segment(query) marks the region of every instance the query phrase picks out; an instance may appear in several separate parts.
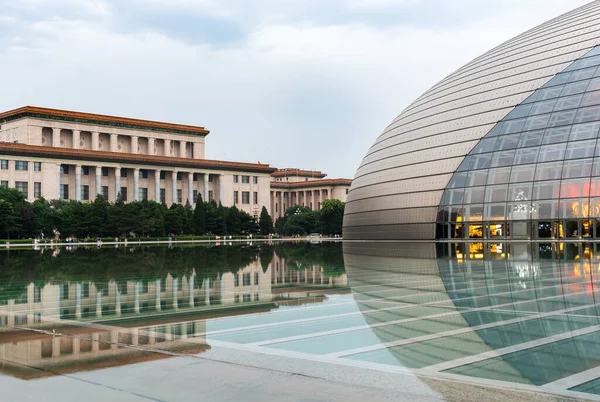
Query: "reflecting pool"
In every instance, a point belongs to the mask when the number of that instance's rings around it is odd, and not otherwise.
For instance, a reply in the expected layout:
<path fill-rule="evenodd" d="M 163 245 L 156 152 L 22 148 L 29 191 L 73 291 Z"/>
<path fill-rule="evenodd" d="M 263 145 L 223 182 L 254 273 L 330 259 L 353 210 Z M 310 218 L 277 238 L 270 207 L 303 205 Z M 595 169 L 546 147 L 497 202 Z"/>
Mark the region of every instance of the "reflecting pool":
<path fill-rule="evenodd" d="M 257 243 L 83 248 L 0 250 L 0 375 L 34 383 L 42 379 L 82 372 L 104 373 L 113 368 L 184 356 L 199 359 L 213 348 L 220 347 L 391 372 L 408 372 L 421 376 L 575 396 L 593 397 L 600 394 L 600 295 L 597 288 L 600 271 L 600 244 L 590 243 L 328 243 Z"/>

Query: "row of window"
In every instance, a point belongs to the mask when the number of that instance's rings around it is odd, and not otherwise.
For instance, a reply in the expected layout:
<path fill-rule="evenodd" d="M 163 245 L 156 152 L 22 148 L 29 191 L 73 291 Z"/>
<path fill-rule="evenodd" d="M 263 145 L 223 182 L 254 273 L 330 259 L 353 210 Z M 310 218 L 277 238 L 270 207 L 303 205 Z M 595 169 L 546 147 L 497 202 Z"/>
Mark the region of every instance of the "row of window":
<path fill-rule="evenodd" d="M 15 189 L 23 193 L 26 199 L 29 197 L 29 190 L 28 192 L 29 183 L 25 181 L 15 181 Z M 34 182 L 34 198 L 41 198 L 41 182 Z M 0 186 L 9 187 L 9 181 L 5 180 L 0 181 Z"/>
<path fill-rule="evenodd" d="M 250 177 L 251 176 L 247 176 L 243 175 L 242 177 L 241 175 L 242 181 L 242 183 L 249 183 Z M 234 175 L 233 177 L 233 181 L 234 183 L 238 183 L 239 181 L 239 175 Z M 257 184 L 258 182 L 258 178 L 257 176 L 253 176 L 253 184 Z"/>
<path fill-rule="evenodd" d="M 28 171 L 29 169 L 29 163 L 26 161 L 14 161 L 15 165 L 15 170 L 20 171 Z M 3 170 L 8 170 L 9 168 L 10 161 L 8 160 L 1 160 L 0 163 L 0 169 Z M 41 162 L 33 162 L 34 171 L 41 171 Z"/>
<path fill-rule="evenodd" d="M 250 302 L 251 300 L 251 295 L 249 294 L 244 294 L 243 297 L 242 301 L 245 302 Z M 240 296 L 238 295 L 234 295 L 234 301 L 235 303 L 239 303 L 240 301 Z M 259 293 L 255 293 L 254 296 L 254 301 L 259 301 L 260 299 Z"/>
<path fill-rule="evenodd" d="M 251 278 L 250 273 L 246 273 L 242 274 L 242 280 L 243 286 L 250 286 L 251 284 Z M 240 286 L 240 277 L 239 273 L 235 273 L 237 274 L 234 274 L 234 286 L 236 287 Z M 259 283 L 259 273 L 255 271 L 254 276 L 254 285 L 258 285 Z"/>
<path fill-rule="evenodd" d="M 246 191 L 242 191 L 242 204 L 250 204 L 250 192 Z M 238 204 L 239 202 L 239 191 L 234 191 L 234 204 Z M 258 192 L 253 192 L 252 197 L 253 195 L 253 204 L 258 204 Z"/>
<path fill-rule="evenodd" d="M 90 199 L 90 192 L 89 185 L 81 185 L 80 192 L 81 200 L 86 201 Z M 67 200 L 69 199 L 69 184 L 60 184 L 60 199 Z M 138 196 L 139 200 L 144 200 L 148 199 L 148 188 L 139 187 L 138 192 Z M 128 201 L 128 187 L 120 187 L 120 194 L 124 202 Z M 166 202 L 166 189 L 162 188 L 161 187 L 159 197 L 159 202 L 164 203 Z M 108 186 L 102 186 L 101 193 L 104 199 L 108 200 L 109 194 L 109 190 Z M 183 194 L 182 189 L 177 189 L 177 203 L 183 203 Z M 193 202 L 196 202 L 198 195 L 198 190 L 194 190 L 193 195 Z M 213 200 L 213 192 L 209 190 L 209 200 Z M 2 181 L 2 185 L 4 185 L 5 181 Z M 5 185 L 9 185 L 7 181 Z"/>
<path fill-rule="evenodd" d="M 149 171 L 146 169 L 139 169 L 139 179 L 147 179 L 149 176 Z M 70 165 L 64 165 L 64 164 L 60 166 L 60 173 L 68 175 L 70 172 Z M 90 166 L 81 166 L 81 174 L 85 176 L 90 175 Z M 109 176 L 109 167 L 102 167 L 101 169 L 103 178 Z M 124 178 L 128 178 L 128 169 L 123 168 L 120 172 L 120 177 Z M 160 175 L 160 179 L 165 181 L 166 177 L 166 172 L 161 170 Z M 200 175 L 202 175 L 198 173 L 193 173 L 193 181 L 198 181 Z M 183 178 L 183 172 L 177 172 L 177 180 L 181 181 Z M 214 182 L 214 176 L 209 174 L 209 182 Z M 2 169 L 5 169 L 4 162 L 8 163 L 8 161 L 2 160 Z M 16 169 L 19 170 L 27 170 L 27 162 L 22 162 L 25 163 L 25 169 Z M 38 171 L 40 167 L 36 167 L 36 171 Z M 8 168 L 8 164 L 6 164 L 6 170 Z M 34 162 L 34 164 L 39 164 L 38 162 Z"/>

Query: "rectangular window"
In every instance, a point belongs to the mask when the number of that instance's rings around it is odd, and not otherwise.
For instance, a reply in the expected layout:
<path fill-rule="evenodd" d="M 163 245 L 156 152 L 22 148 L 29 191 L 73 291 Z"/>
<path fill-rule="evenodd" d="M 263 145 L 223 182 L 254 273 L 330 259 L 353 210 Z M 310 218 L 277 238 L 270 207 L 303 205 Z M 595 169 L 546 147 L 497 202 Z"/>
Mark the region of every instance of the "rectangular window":
<path fill-rule="evenodd" d="M 41 196 L 41 182 L 34 182 L 34 197 L 36 198 L 40 198 Z"/>
<path fill-rule="evenodd" d="M 89 175 L 89 166 L 83 166 L 82 165 L 81 170 L 82 175 L 86 175 L 85 176 Z"/>
<path fill-rule="evenodd" d="M 259 276 L 258 272 L 255 272 L 254 275 L 254 285 L 258 285 L 259 283 Z"/>
<path fill-rule="evenodd" d="M 237 274 L 234 274 L 234 287 L 238 287 L 239 285 L 239 274 L 235 273 Z"/>
<path fill-rule="evenodd" d="M 15 161 L 15 170 L 22 171 L 27 171 L 28 169 L 28 162 L 26 161 Z"/>
<path fill-rule="evenodd" d="M 249 204 L 249 192 L 245 191 L 243 191 L 242 194 L 242 204 Z"/>
<path fill-rule="evenodd" d="M 28 182 L 18 181 L 15 182 L 15 187 L 18 191 L 22 192 L 26 199 L 28 196 Z"/>
<path fill-rule="evenodd" d="M 234 191 L 234 204 L 238 204 L 239 202 L 239 193 L 238 191 Z"/>
<path fill-rule="evenodd" d="M 121 187 L 120 191 L 122 200 L 125 202 L 127 202 L 128 196 L 127 191 L 127 187 Z"/>
<path fill-rule="evenodd" d="M 234 295 L 234 303 L 239 303 L 240 299 L 239 295 Z"/>
<path fill-rule="evenodd" d="M 1 160 L 1 169 L 4 170 L 8 170 L 9 168 L 9 161 L 7 160 Z"/>
<path fill-rule="evenodd" d="M 8 182 L 7 180 L 3 180 L 0 182 L 0 186 L 8 187 Z"/>
<path fill-rule="evenodd" d="M 90 292 L 90 285 L 87 283 L 82 285 L 82 295 L 81 297 L 85 298 L 89 298 Z"/>
<path fill-rule="evenodd" d="M 178 203 L 182 203 L 183 198 L 182 195 L 182 189 L 177 189 L 177 201 Z"/>
<path fill-rule="evenodd" d="M 193 202 L 196 203 L 198 196 L 198 190 L 193 190 Z"/>
<path fill-rule="evenodd" d="M 251 295 L 249 294 L 244 294 L 243 297 L 243 302 L 250 302 L 251 300 Z"/>
<path fill-rule="evenodd" d="M 258 184 L 258 178 L 257 176 L 253 176 L 253 182 L 254 184 Z"/>
<path fill-rule="evenodd" d="M 60 187 L 60 199 L 64 200 L 68 200 L 69 198 L 69 185 L 67 184 L 61 184 Z"/>
<path fill-rule="evenodd" d="M 234 183 L 238 183 L 239 179 L 239 176 L 237 175 L 233 175 L 233 181 Z"/>
<path fill-rule="evenodd" d="M 242 183 L 249 183 L 249 176 L 242 176 Z"/>
<path fill-rule="evenodd" d="M 258 204 L 258 194 L 257 192 L 253 192 L 253 204 Z"/>
<path fill-rule="evenodd" d="M 213 191 L 211 190 L 209 190 L 209 200 L 207 201 L 213 201 L 214 199 Z"/>
<path fill-rule="evenodd" d="M 255 293 L 254 296 L 254 301 L 259 301 L 259 293 Z"/>
<path fill-rule="evenodd" d="M 104 200 L 108 200 L 109 194 L 109 190 L 108 186 L 102 186 L 102 189 L 101 189 Z"/>
<path fill-rule="evenodd" d="M 34 286 L 34 302 L 37 303 L 41 302 L 41 287 L 39 286 Z"/>
<path fill-rule="evenodd" d="M 182 172 L 177 172 L 177 180 L 182 180 Z"/>
<path fill-rule="evenodd" d="M 146 188 L 139 188 L 138 191 L 138 196 L 139 200 L 147 200 L 148 198 L 148 189 Z"/>
<path fill-rule="evenodd" d="M 197 173 L 193 173 L 193 180 L 194 182 L 198 181 L 198 175 Z"/>
<path fill-rule="evenodd" d="M 34 162 L 34 171 L 38 171 L 37 172 L 41 171 L 41 162 Z"/>
<path fill-rule="evenodd" d="M 148 170 L 144 169 L 140 169 L 139 172 L 139 178 L 143 179 L 147 179 L 148 177 Z"/>
<path fill-rule="evenodd" d="M 209 173 L 208 177 L 208 181 L 210 182 L 214 182 L 214 175 L 210 175 Z"/>
<path fill-rule="evenodd" d="M 166 178 L 166 172 L 164 171 L 160 171 L 160 180 L 165 180 Z"/>
<path fill-rule="evenodd" d="M 109 168 L 107 167 L 102 167 L 101 170 L 101 175 L 104 177 L 108 177 L 109 175 Z"/>
<path fill-rule="evenodd" d="M 163 188 L 161 188 L 160 191 L 160 202 L 162 203 L 166 203 L 166 190 Z"/>
<path fill-rule="evenodd" d="M 60 173 L 63 174 L 68 175 L 69 173 L 69 165 L 67 165 L 61 164 L 60 169 Z"/>
<path fill-rule="evenodd" d="M 120 176 L 123 178 L 129 177 L 128 176 L 128 169 L 123 168 L 122 167 Z"/>
<path fill-rule="evenodd" d="M 250 273 L 244 273 L 243 276 L 243 286 L 249 286 L 251 284 L 250 281 Z"/>
<path fill-rule="evenodd" d="M 89 200 L 89 185 L 81 185 L 81 200 Z"/>

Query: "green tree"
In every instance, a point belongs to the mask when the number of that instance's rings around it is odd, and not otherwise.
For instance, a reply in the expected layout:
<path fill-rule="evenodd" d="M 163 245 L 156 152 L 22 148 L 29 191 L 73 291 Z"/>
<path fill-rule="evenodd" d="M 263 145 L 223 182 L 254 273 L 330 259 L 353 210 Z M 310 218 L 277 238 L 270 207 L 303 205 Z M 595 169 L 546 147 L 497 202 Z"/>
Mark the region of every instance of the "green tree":
<path fill-rule="evenodd" d="M 185 217 L 184 228 L 184 233 L 189 234 L 194 234 L 195 229 L 194 220 L 194 212 L 190 203 L 187 199 L 184 209 L 185 214 L 184 219 Z"/>
<path fill-rule="evenodd" d="M 193 217 L 194 219 L 194 233 L 197 235 L 204 235 L 206 232 L 206 208 L 201 195 L 199 194 L 197 199 Z"/>
<path fill-rule="evenodd" d="M 241 234 L 241 224 L 240 211 L 235 205 L 229 208 L 228 207 L 226 223 L 227 229 L 228 234 L 233 235 L 237 235 Z"/>
<path fill-rule="evenodd" d="M 90 209 L 89 224 L 89 230 L 91 235 L 98 236 L 107 236 L 110 232 L 107 227 L 109 222 L 108 221 L 109 216 L 108 212 L 110 205 L 104 198 L 102 195 L 97 195 L 97 196 L 92 204 Z"/>
<path fill-rule="evenodd" d="M 9 201 L 0 198 L 0 233 L 4 234 L 9 240 L 12 232 L 13 233 L 18 229 L 17 224 L 17 215 L 13 206 Z"/>
<path fill-rule="evenodd" d="M 217 209 L 217 230 L 215 233 L 219 235 L 225 235 L 228 233 L 227 226 L 227 222 L 228 208 L 224 207 L 220 202 Z"/>
<path fill-rule="evenodd" d="M 327 199 L 321 203 L 320 217 L 322 228 L 322 232 L 328 234 L 342 234 L 342 230 L 345 204 L 345 203 L 336 199 Z"/>
<path fill-rule="evenodd" d="M 178 235 L 182 234 L 184 229 L 185 223 L 185 211 L 184 207 L 180 204 L 173 204 L 168 210 L 165 216 L 165 230 L 167 234 L 171 234 Z"/>
<path fill-rule="evenodd" d="M 261 233 L 261 234 L 266 235 L 272 233 L 273 229 L 273 221 L 267 210 L 265 206 L 263 206 L 261 212 L 259 220 L 259 225 Z"/>

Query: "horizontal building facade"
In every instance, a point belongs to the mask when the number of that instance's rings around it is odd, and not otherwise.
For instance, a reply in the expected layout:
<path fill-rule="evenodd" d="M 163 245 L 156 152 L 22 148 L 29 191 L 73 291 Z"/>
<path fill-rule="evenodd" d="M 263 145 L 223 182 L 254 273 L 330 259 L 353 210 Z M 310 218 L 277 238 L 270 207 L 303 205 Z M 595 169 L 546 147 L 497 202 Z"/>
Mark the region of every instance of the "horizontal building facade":
<path fill-rule="evenodd" d="M 310 171 L 298 169 L 291 169 L 279 169 L 271 175 L 270 192 L 270 214 L 275 220 L 284 215 L 287 208 L 298 205 L 308 207 L 314 211 L 320 211 L 323 200 L 332 199 L 338 199 L 345 203 L 352 181 L 349 179 L 325 179 L 326 175 L 319 171 Z"/>
<path fill-rule="evenodd" d="M 169 204 L 190 202 L 194 204 L 199 194 L 206 200 L 214 200 L 226 206 L 234 205 L 251 214 L 258 214 L 263 206 L 270 207 L 270 176 L 276 169 L 268 165 L 210 160 L 205 159 L 205 138 L 209 131 L 199 127 L 33 107 L 25 107 L 0 114 L 0 184 L 22 191 L 30 202 L 37 198 L 89 201 L 100 195 L 110 202 L 115 202 L 119 193 L 125 202 L 148 199 Z"/>

